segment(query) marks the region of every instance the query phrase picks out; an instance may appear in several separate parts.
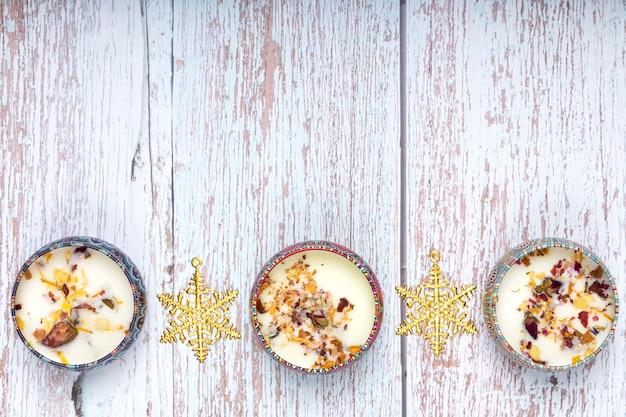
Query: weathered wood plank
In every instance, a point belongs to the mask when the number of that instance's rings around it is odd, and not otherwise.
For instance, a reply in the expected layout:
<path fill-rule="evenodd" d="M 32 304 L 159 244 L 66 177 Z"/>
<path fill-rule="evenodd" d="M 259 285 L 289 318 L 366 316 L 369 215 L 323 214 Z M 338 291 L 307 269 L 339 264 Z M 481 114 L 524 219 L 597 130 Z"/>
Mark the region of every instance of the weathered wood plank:
<path fill-rule="evenodd" d="M 407 2 L 407 180 L 409 276 L 417 281 L 429 271 L 428 252 L 434 248 L 442 252 L 442 268 L 455 282 L 483 284 L 494 263 L 511 247 L 527 239 L 549 235 L 569 238 L 593 248 L 619 278 L 624 268 L 625 135 L 626 79 L 624 71 L 626 10 L 623 2 L 440 2 Z M 592 366 L 552 376 L 518 368 L 497 351 L 483 326 L 478 296 L 470 307 L 472 317 L 479 326 L 479 336 L 455 336 L 441 360 L 434 360 L 422 339 L 408 338 L 408 367 L 407 409 L 427 416 L 454 415 L 490 416 L 495 415 L 621 415 L 624 404 L 624 332 L 619 329 L 613 344 Z M 619 291 L 624 292 L 623 280 L 618 278 Z"/>
<path fill-rule="evenodd" d="M 2 3 L 2 59 L 1 86 L 2 125 L 0 182 L 2 186 L 0 239 L 2 243 L 3 287 L 8 288 L 19 268 L 30 254 L 49 241 L 68 235 L 93 235 L 117 244 L 142 267 L 144 237 L 148 224 L 145 216 L 149 195 L 135 181 L 132 163 L 145 128 L 142 124 L 144 76 L 143 31 L 139 4 L 121 6 L 106 2 L 96 5 L 55 2 L 24 3 L 16 1 Z M 7 307 L 1 338 L 0 410 L 3 415 L 50 415 L 97 414 L 108 409 L 116 413 L 131 415 L 146 407 L 142 391 L 130 397 L 126 394 L 146 383 L 137 364 L 137 352 L 133 349 L 121 360 L 103 369 L 85 375 L 75 384 L 80 375 L 43 366 L 21 343 L 13 331 Z M 82 387 L 92 385 L 94 407 L 81 409 L 86 401 L 81 393 Z M 8 307 L 10 292 L 0 291 L 0 302 Z"/>
<path fill-rule="evenodd" d="M 174 62 L 174 173 L 176 289 L 180 289 L 192 272 L 188 261 L 195 255 L 205 259 L 205 274 L 215 288 L 235 288 L 241 292 L 232 316 L 243 337 L 240 341 L 225 341 L 214 348 L 204 365 L 199 365 L 186 347 L 175 349 L 175 410 L 177 415 L 201 414 L 218 415 L 228 410 L 232 415 L 399 415 L 401 403 L 400 376 L 400 345 L 389 324 L 398 311 L 396 302 L 387 300 L 388 322 L 373 351 L 351 369 L 322 378 L 294 374 L 274 364 L 252 338 L 247 301 L 256 275 L 265 261 L 284 246 L 310 238 L 326 239 L 347 245 L 367 259 L 379 274 L 386 296 L 399 278 L 398 256 L 399 192 L 399 108 L 398 5 L 369 2 L 347 7 L 324 1 L 303 4 L 272 2 L 223 2 L 218 4 L 175 7 Z"/>

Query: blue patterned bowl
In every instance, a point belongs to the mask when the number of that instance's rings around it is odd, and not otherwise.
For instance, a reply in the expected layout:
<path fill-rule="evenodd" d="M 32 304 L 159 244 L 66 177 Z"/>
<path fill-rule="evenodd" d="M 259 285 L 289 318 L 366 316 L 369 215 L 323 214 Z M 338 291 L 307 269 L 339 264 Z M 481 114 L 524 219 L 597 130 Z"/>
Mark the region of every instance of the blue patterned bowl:
<path fill-rule="evenodd" d="M 542 238 L 525 242 L 508 252 L 496 265 L 491 274 L 483 294 L 483 314 L 486 326 L 497 345 L 510 359 L 524 366 L 541 371 L 559 371 L 568 370 L 591 362 L 605 347 L 614 335 L 619 309 L 619 302 L 616 285 L 605 264 L 591 251 L 572 241 L 560 238 Z"/>
<path fill-rule="evenodd" d="M 67 237 L 47 244 L 32 255 L 20 269 L 11 295 L 11 312 L 13 323 L 19 337 L 30 351 L 45 362 L 57 367 L 69 370 L 80 371 L 101 367 L 118 358 L 134 343 L 143 324 L 146 311 L 146 292 L 141 275 L 133 262 L 117 247 L 100 239 L 89 237 Z"/>
<path fill-rule="evenodd" d="M 350 250 L 340 245 L 325 241 L 306 241 L 287 247 L 272 257 L 262 268 L 253 287 L 250 302 L 250 313 L 256 339 L 272 358 L 289 369 L 306 374 L 326 374 L 344 369 L 362 357 L 371 346 L 379 333 L 383 315 L 383 303 L 381 289 L 372 270 L 362 258 Z"/>

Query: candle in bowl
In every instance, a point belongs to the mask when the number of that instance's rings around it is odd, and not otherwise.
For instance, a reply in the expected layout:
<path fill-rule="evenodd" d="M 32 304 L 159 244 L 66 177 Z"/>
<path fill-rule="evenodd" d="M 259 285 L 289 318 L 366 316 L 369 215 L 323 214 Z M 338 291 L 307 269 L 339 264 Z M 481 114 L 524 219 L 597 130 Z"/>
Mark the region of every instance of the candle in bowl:
<path fill-rule="evenodd" d="M 596 255 L 575 242 L 558 238 L 545 238 L 527 242 L 514 249 L 500 260 L 491 275 L 490 281 L 483 295 L 483 312 L 487 327 L 499 346 L 512 358 L 522 364 L 540 370 L 551 371 L 566 370 L 590 362 L 606 345 L 613 336 L 619 308 L 617 292 L 613 278 L 604 264 Z"/>
<path fill-rule="evenodd" d="M 380 287 L 372 270 L 362 258 L 343 246 L 325 241 L 306 241 L 286 248 L 270 259 L 259 273 L 251 297 L 251 317 L 257 338 L 268 353 L 277 361 L 291 369 L 305 373 L 328 373 L 343 369 L 361 357 L 371 346 L 379 332 L 383 313 L 383 305 Z"/>
<path fill-rule="evenodd" d="M 80 371 L 105 365 L 123 354 L 134 341 L 143 323 L 145 311 L 145 292 L 141 276 L 132 261 L 116 247 L 99 239 L 87 237 L 68 237 L 48 244 L 30 257 L 20 270 L 12 292 L 11 307 L 12 317 L 19 337 L 32 352 L 44 361 L 61 368 Z"/>

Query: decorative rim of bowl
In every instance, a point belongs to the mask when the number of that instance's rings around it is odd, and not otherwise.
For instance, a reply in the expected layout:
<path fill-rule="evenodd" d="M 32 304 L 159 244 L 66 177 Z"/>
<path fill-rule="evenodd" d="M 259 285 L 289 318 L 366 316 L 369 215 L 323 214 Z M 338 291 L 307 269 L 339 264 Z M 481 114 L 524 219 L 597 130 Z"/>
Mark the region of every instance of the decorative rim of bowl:
<path fill-rule="evenodd" d="M 58 368 L 75 371 L 83 371 L 101 367 L 120 357 L 136 340 L 145 320 L 146 308 L 146 291 L 141 274 L 135 265 L 126 254 L 114 245 L 98 238 L 83 236 L 72 236 L 62 238 L 46 244 L 27 259 L 20 269 L 11 293 L 11 315 L 14 327 L 19 337 L 27 348 L 40 359 Z M 16 318 L 15 297 L 18 287 L 26 272 L 32 264 L 44 254 L 63 247 L 85 247 L 96 250 L 110 258 L 122 269 L 130 284 L 133 295 L 134 308 L 129 330 L 120 343 L 113 351 L 95 361 L 77 364 L 65 364 L 53 360 L 43 355 L 28 342 L 19 328 Z"/>
<path fill-rule="evenodd" d="M 585 247 L 573 241 L 564 238 L 546 237 L 538 239 L 529 240 L 513 248 L 499 260 L 490 274 L 488 282 L 483 293 L 483 316 L 487 329 L 503 352 L 515 361 L 527 367 L 537 370 L 550 372 L 568 370 L 582 366 L 592 361 L 606 346 L 614 336 L 619 314 L 619 299 L 616 284 L 606 265 L 591 251 Z M 513 348 L 505 338 L 501 330 L 496 313 L 496 305 L 499 288 L 503 278 L 513 264 L 517 264 L 526 256 L 538 249 L 561 248 L 580 251 L 586 257 L 590 259 L 600 267 L 609 281 L 614 295 L 615 311 L 611 328 L 606 337 L 594 352 L 574 364 L 569 364 L 553 366 L 537 363 L 522 355 Z"/>
<path fill-rule="evenodd" d="M 380 332 L 384 310 L 382 293 L 378 280 L 369 265 L 358 255 L 346 247 L 335 243 L 323 240 L 308 240 L 288 246 L 277 253 L 266 262 L 258 274 L 256 281 L 252 289 L 250 300 L 250 317 L 254 328 L 255 338 L 272 358 L 289 369 L 306 374 L 327 374 L 344 369 L 358 360 L 369 350 Z M 340 364 L 327 368 L 308 368 L 299 366 L 286 361 L 271 348 L 263 336 L 257 317 L 257 301 L 260 287 L 270 272 L 285 259 L 295 254 L 306 251 L 317 251 L 315 250 L 334 253 L 352 262 L 361 272 L 367 280 L 371 288 L 374 297 L 375 315 L 371 331 L 365 343 L 360 346 L 360 350 L 352 357 Z"/>

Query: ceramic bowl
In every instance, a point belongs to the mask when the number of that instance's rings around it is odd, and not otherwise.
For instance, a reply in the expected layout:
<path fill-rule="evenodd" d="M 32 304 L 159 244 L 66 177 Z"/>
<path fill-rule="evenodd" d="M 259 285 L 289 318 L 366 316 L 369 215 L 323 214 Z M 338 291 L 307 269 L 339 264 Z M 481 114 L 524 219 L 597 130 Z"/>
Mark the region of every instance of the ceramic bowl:
<path fill-rule="evenodd" d="M 80 371 L 101 367 L 118 358 L 132 345 L 142 327 L 146 312 L 145 290 L 141 276 L 135 264 L 118 247 L 97 238 L 77 236 L 60 239 L 46 245 L 34 253 L 23 265 L 19 271 L 11 296 L 11 312 L 13 323 L 19 337 L 30 351 L 43 361 L 59 368 Z"/>
<path fill-rule="evenodd" d="M 328 241 L 305 241 L 283 249 L 268 260 L 258 274 L 250 299 L 250 311 L 255 337 L 267 353 L 276 361 L 292 370 L 309 374 L 323 374 L 342 370 L 362 357 L 371 347 L 379 332 L 383 315 L 383 301 L 379 284 L 371 268 L 361 257 L 345 247 Z"/>
<path fill-rule="evenodd" d="M 581 366 L 593 360 L 605 347 L 613 337 L 619 309 L 618 295 L 615 283 L 605 264 L 592 252 L 579 244 L 563 238 L 542 238 L 526 242 L 509 251 L 496 265 L 491 274 L 483 295 L 483 315 L 488 330 L 496 343 L 509 358 L 523 366 L 542 371 L 562 371 Z"/>

